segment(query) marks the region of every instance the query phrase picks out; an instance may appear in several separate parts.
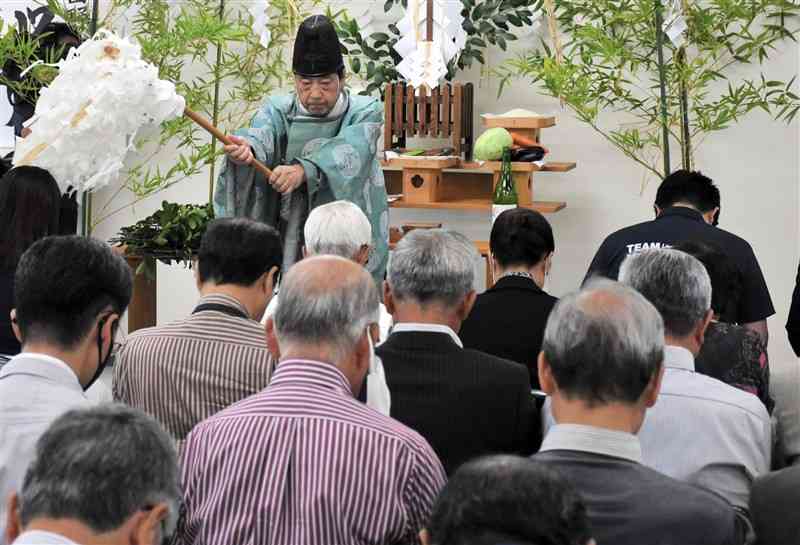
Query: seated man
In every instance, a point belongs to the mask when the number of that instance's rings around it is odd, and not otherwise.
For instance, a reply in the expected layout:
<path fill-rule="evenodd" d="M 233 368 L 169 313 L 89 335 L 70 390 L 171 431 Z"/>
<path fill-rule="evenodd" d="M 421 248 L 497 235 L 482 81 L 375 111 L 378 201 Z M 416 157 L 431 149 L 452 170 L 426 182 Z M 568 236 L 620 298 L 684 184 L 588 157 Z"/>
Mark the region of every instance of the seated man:
<path fill-rule="evenodd" d="M 281 245 L 278 232 L 264 224 L 243 218 L 214 220 L 203 237 L 195 269 L 197 284 L 201 297 L 191 316 L 170 324 L 138 331 L 131 335 L 118 355 L 114 371 L 114 399 L 152 414 L 172 436 L 180 448 L 191 429 L 199 422 L 232 404 L 265 388 L 269 381 L 272 363 L 263 326 L 259 323 L 273 292 L 276 277 L 281 265 Z"/>
<path fill-rule="evenodd" d="M 494 223 L 491 233 L 490 246 L 496 281 L 494 286 L 478 297 L 475 305 L 459 333 L 466 347 L 478 350 L 523 364 L 528 368 L 532 385 L 538 389 L 537 360 L 547 319 L 557 299 L 544 291 L 545 281 L 550 269 L 555 248 L 552 229 L 548 221 L 538 212 L 522 208 L 504 211 Z"/>
<path fill-rule="evenodd" d="M 483 458 L 464 464 L 450 479 L 437 500 L 428 528 L 421 535 L 423 545 L 593 545 L 586 508 L 581 498 L 566 479 L 543 464 L 519 457 L 501 455 Z"/>
<path fill-rule="evenodd" d="M 23 486 L 9 498 L 8 539 L 16 545 L 130 544 L 159 545 L 174 531 L 180 498 L 176 453 L 170 438 L 153 419 L 137 410 L 120 405 L 106 404 L 95 408 L 69 411 L 56 420 L 39 439 L 34 460 L 27 471 Z"/>
<path fill-rule="evenodd" d="M 800 519 L 796 514 L 796 507 L 800 501 L 800 466 L 794 466 L 760 477 L 753 486 L 750 502 L 750 508 L 758 545 L 777 545 L 796 544 L 800 539 Z"/>
<path fill-rule="evenodd" d="M 538 416 L 527 370 L 523 365 L 463 347 L 457 332 L 475 302 L 474 269 L 478 256 L 473 244 L 462 235 L 444 230 L 417 230 L 408 234 L 398 243 L 390 260 L 388 276 L 384 291 L 384 300 L 395 322 L 391 336 L 375 351 L 383 362 L 392 399 L 391 416 L 419 432 L 431 443 L 449 474 L 471 458 L 494 453 L 530 454 L 535 451 L 539 438 Z"/>
<path fill-rule="evenodd" d="M 433 503 L 445 480 L 444 472 L 432 449 L 418 434 L 354 399 L 363 383 L 372 354 L 368 331 L 377 316 L 378 292 L 374 280 L 364 268 L 341 257 L 322 256 L 305 259 L 292 267 L 282 283 L 277 312 L 266 324 L 271 351 L 281 357 L 270 385 L 263 391 L 224 410 L 196 426 L 187 439 L 182 462 L 185 515 L 179 525 L 178 543 L 293 545 L 298 544 L 343 545 L 369 543 L 392 544 L 413 542 L 430 514 Z"/>
<path fill-rule="evenodd" d="M 350 201 L 336 201 L 317 207 L 311 211 L 304 227 L 304 237 L 303 258 L 318 255 L 332 255 L 349 259 L 365 267 L 370 258 L 372 247 L 372 229 L 368 219 L 362 210 Z M 383 414 L 388 415 L 390 410 L 390 397 L 381 360 L 376 357 L 372 360 L 367 378 L 366 387 L 362 388 L 359 399 Z M 384 305 L 379 303 L 378 329 L 371 334 L 370 338 L 375 346 L 385 340 L 391 327 L 392 320 Z M 275 297 L 271 301 L 263 321 L 274 315 L 279 298 Z"/>
<path fill-rule="evenodd" d="M 87 237 L 46 237 L 32 245 L 22 256 L 15 275 L 15 309 L 12 313 L 12 327 L 22 345 L 22 351 L 0 370 L 0 511 L 0 543 L 3 539 L 6 520 L 6 499 L 11 492 L 19 489 L 26 470 L 33 457 L 36 442 L 51 422 L 70 409 L 92 405 L 84 393 L 101 374 L 111 355 L 120 318 L 129 304 L 132 288 L 131 270 L 122 258 L 114 255 L 105 243 Z"/>
<path fill-rule="evenodd" d="M 763 403 L 755 396 L 695 371 L 694 359 L 702 347 L 705 331 L 711 319 L 711 283 L 705 267 L 695 258 L 677 249 L 646 250 L 630 257 L 624 262 L 620 274 L 620 280 L 638 291 L 653 304 L 663 317 L 665 333 L 664 379 L 657 404 L 649 411 L 639 435 L 642 444 L 645 464 L 671 477 L 713 490 L 743 511 L 747 510 L 750 489 L 754 480 L 769 471 L 772 444 L 770 418 Z"/>
<path fill-rule="evenodd" d="M 647 410 L 655 404 L 663 371 L 664 328 L 662 320 L 655 308 L 639 294 L 631 289 L 607 280 L 594 280 L 582 291 L 562 298 L 550 315 L 539 360 L 539 376 L 542 387 L 551 397 L 553 415 L 557 424 L 545 436 L 540 453 L 533 458 L 554 468 L 569 478 L 586 504 L 594 537 L 600 545 L 732 545 L 736 536 L 733 510 L 724 500 L 709 492 L 675 480 L 642 464 L 642 451 L 637 435 Z"/>
<path fill-rule="evenodd" d="M 698 172 L 678 170 L 666 178 L 658 189 L 655 205 L 656 219 L 623 229 L 606 237 L 590 266 L 587 276 L 598 275 L 617 280 L 619 268 L 626 257 L 646 249 L 670 247 L 675 244 L 689 240 L 708 243 L 717 247 L 732 259 L 742 275 L 743 289 L 739 307 L 732 318 L 733 322 L 757 331 L 762 337 L 766 346 L 768 337 L 767 318 L 775 312 L 760 266 L 749 243 L 735 235 L 716 227 L 720 204 L 720 192 L 711 179 Z"/>

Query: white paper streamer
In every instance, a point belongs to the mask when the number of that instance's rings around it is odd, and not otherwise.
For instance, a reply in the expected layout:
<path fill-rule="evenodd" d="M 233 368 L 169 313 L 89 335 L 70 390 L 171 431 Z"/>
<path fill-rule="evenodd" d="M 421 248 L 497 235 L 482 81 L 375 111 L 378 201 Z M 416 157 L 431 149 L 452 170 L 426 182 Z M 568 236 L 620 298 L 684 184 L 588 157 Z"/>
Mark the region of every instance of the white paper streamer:
<path fill-rule="evenodd" d="M 253 32 L 260 37 L 259 42 L 263 48 L 268 48 L 271 42 L 271 32 L 268 26 L 269 20 L 268 11 L 270 5 L 268 1 L 262 0 L 254 0 L 247 9 L 253 17 Z"/>
<path fill-rule="evenodd" d="M 681 0 L 661 0 L 666 9 L 664 17 L 663 30 L 675 47 L 681 47 L 685 41 L 685 33 L 688 28 Z"/>
<path fill-rule="evenodd" d="M 435 88 L 447 72 L 447 64 L 459 55 L 466 43 L 467 35 L 462 26 L 463 20 L 461 13 L 463 6 L 460 0 L 433 0 L 433 38 L 430 42 L 426 40 L 427 14 L 427 0 L 409 0 L 405 15 L 397 24 L 401 37 L 395 45 L 395 49 L 403 59 L 398 65 L 397 69 L 415 88 L 423 84 Z"/>
<path fill-rule="evenodd" d="M 79 192 L 96 190 L 109 184 L 117 178 L 138 131 L 145 126 L 156 125 L 183 114 L 185 100 L 177 94 L 173 84 L 159 79 L 156 68 L 142 60 L 140 45 L 103 30 L 97 36 L 71 51 L 67 59 L 58 63 L 59 73 L 49 87 L 43 89 L 36 107 L 32 134 L 20 142 L 15 153 L 15 165 L 30 164 L 49 170 L 65 193 L 69 187 Z"/>

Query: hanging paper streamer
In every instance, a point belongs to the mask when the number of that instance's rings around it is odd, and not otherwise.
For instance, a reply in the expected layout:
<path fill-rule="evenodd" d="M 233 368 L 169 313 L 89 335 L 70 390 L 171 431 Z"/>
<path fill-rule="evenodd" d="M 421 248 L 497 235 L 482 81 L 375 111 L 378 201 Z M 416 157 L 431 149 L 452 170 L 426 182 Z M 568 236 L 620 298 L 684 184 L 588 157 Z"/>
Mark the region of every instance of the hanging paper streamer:
<path fill-rule="evenodd" d="M 398 65 L 397 70 L 415 87 L 424 85 L 435 88 L 447 72 L 447 64 L 458 56 L 466 43 L 467 35 L 462 26 L 463 20 L 461 13 L 463 6 L 460 0 L 409 0 L 405 15 L 397 24 L 401 37 L 395 45 L 395 49 L 403 59 Z M 432 21 L 429 25 L 428 16 L 429 11 L 433 13 Z M 432 3 L 432 10 L 428 9 L 428 3 Z"/>
<path fill-rule="evenodd" d="M 665 7 L 664 16 L 663 30 L 675 47 L 679 48 L 685 43 L 685 33 L 688 28 L 682 2 L 682 0 L 661 0 Z"/>
<path fill-rule="evenodd" d="M 271 42 L 271 32 L 268 26 L 269 20 L 268 14 L 269 6 L 269 2 L 264 0 L 255 0 L 250 5 L 248 9 L 253 18 L 253 30 L 255 34 L 259 36 L 259 42 L 263 48 L 268 48 Z"/>
<path fill-rule="evenodd" d="M 66 60 L 58 63 L 59 73 L 49 87 L 43 89 L 35 110 L 32 134 L 19 143 L 15 156 L 15 165 L 33 165 L 49 170 L 65 193 L 69 187 L 79 192 L 96 190 L 115 180 L 123 168 L 123 162 L 139 130 L 181 116 L 185 107 L 185 100 L 177 94 L 173 84 L 159 79 L 157 68 L 141 59 L 141 46 L 102 30 L 97 36 L 71 51 Z"/>

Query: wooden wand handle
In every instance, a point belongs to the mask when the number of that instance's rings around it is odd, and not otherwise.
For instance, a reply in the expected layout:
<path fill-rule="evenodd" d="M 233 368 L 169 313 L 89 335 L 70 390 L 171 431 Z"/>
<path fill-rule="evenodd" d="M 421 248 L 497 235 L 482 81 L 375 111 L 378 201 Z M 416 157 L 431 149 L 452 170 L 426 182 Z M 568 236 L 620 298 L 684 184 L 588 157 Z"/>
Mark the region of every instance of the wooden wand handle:
<path fill-rule="evenodd" d="M 230 145 L 234 144 L 229 137 L 208 121 L 205 117 L 190 109 L 186 108 L 184 112 L 185 116 L 192 120 L 207 131 L 219 141 L 226 145 Z M 272 172 L 266 165 L 254 158 L 251 166 L 263 174 L 268 180 L 272 174 Z"/>

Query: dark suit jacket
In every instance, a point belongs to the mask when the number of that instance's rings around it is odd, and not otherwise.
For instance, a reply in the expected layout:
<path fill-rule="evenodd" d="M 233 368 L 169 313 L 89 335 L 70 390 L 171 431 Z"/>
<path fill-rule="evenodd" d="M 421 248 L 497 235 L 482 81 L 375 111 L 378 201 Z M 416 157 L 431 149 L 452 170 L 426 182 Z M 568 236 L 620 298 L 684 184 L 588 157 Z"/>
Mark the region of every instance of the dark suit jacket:
<path fill-rule="evenodd" d="M 382 360 L 391 396 L 391 416 L 418 432 L 429 442 L 450 474 L 463 463 L 475 457 L 495 453 L 530 454 L 536 450 L 540 441 L 539 420 L 526 369 L 521 365 L 473 350 L 460 348 L 449 335 L 441 333 L 415 332 L 395 332 L 375 351 Z"/>
<path fill-rule="evenodd" d="M 652 469 L 631 461 L 593 453 L 564 450 L 553 450 L 536 454 L 533 460 L 543 463 L 559 472 L 572 483 L 586 505 L 593 536 L 599 545 L 737 545 L 742 542 L 737 537 L 734 511 L 724 499 L 703 489 L 675 480 Z"/>
<path fill-rule="evenodd" d="M 751 492 L 750 503 L 751 518 L 753 522 L 758 540 L 758 545 L 795 545 L 800 543 L 800 518 L 797 513 L 800 502 L 800 466 L 793 466 L 780 471 L 771 473 L 756 480 Z"/>
<path fill-rule="evenodd" d="M 479 296 L 470 315 L 463 324 L 459 335 L 465 347 L 471 348 L 526 365 L 529 371 L 531 383 L 534 388 L 539 388 L 537 362 L 548 317 L 558 299 L 541 290 L 531 279 L 514 276 L 502 278 L 490 289 Z"/>

